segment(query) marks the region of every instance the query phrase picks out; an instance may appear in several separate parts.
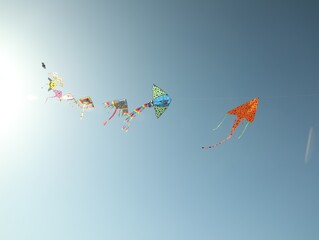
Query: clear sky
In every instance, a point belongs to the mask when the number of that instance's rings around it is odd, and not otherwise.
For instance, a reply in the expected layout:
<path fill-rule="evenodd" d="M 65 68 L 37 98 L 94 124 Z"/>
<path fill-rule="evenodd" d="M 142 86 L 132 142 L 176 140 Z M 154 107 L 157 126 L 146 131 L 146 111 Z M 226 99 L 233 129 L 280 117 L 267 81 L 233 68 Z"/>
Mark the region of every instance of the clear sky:
<path fill-rule="evenodd" d="M 318 145 L 319 113 L 319 5 L 318 1 L 194 0 L 171 0 L 149 1 L 144 0 L 66 1 L 8 1 L 0 0 L 0 79 L 2 88 L 0 122 L 0 240 L 92 240 L 195 240 L 285 240 L 319 240 L 319 156 Z M 106 127 L 101 124 L 110 116 L 101 104 L 109 100 L 127 98 L 131 110 L 152 99 L 152 83 L 166 90 L 172 99 L 171 105 L 161 118 L 156 119 L 153 109 L 147 109 L 133 120 L 129 132 L 122 132 L 123 118 L 114 117 Z M 260 97 L 258 112 L 254 121 L 241 139 L 237 139 L 244 127 L 240 125 L 231 140 L 215 149 L 202 150 L 201 146 L 213 144 L 228 136 L 235 117 L 230 115 L 218 130 L 212 131 L 228 111 L 256 97 Z M 90 95 L 97 108 L 85 114 L 84 119 L 80 121 L 80 110 L 56 99 L 44 100 L 52 94 L 41 88 L 46 83 L 48 71 L 58 72 L 64 79 L 63 93 L 71 92 L 78 98 Z M 41 61 L 46 62 L 47 70 L 41 68 Z"/>

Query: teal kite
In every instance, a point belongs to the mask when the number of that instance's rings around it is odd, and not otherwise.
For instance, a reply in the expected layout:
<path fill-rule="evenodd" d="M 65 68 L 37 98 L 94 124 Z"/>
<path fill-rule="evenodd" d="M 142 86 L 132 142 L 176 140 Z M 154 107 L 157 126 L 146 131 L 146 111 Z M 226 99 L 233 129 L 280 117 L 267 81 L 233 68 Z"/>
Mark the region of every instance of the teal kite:
<path fill-rule="evenodd" d="M 128 131 L 130 124 L 131 120 L 133 119 L 145 109 L 148 108 L 154 107 L 155 112 L 155 116 L 158 118 L 164 113 L 169 106 L 172 100 L 169 96 L 165 91 L 154 84 L 152 89 L 153 93 L 153 98 L 150 102 L 146 103 L 132 111 L 125 120 L 126 124 L 126 125 L 121 128 L 125 131 Z"/>

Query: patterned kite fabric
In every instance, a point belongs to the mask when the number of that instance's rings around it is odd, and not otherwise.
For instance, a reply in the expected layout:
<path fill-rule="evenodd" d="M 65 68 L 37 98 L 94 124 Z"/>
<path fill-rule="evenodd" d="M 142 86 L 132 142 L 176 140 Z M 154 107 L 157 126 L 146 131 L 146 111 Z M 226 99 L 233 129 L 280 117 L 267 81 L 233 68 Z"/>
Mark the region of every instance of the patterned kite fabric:
<path fill-rule="evenodd" d="M 78 106 L 82 109 L 87 110 L 85 109 L 90 109 L 94 108 L 94 106 L 93 102 L 90 97 L 85 97 L 78 100 Z"/>
<path fill-rule="evenodd" d="M 103 123 L 104 127 L 108 122 L 109 121 L 113 118 L 117 111 L 120 113 L 118 114 L 120 117 L 124 115 L 128 115 L 128 106 L 126 98 L 121 100 L 114 100 L 107 102 L 104 103 L 104 105 L 108 110 L 111 109 L 115 108 L 115 109 L 107 121 L 104 121 Z"/>
<path fill-rule="evenodd" d="M 83 110 L 82 111 L 80 115 L 80 119 L 82 120 L 84 116 L 84 111 L 86 110 L 93 109 L 94 107 L 94 105 L 92 99 L 88 96 L 83 98 L 82 98 L 78 100 L 78 107 Z"/>
<path fill-rule="evenodd" d="M 128 107 L 127 100 L 125 99 L 121 100 L 114 100 L 109 102 L 105 102 L 104 105 L 107 108 L 111 109 L 116 108 L 118 111 L 119 109 L 119 115 L 127 115 L 128 113 Z"/>
<path fill-rule="evenodd" d="M 45 103 L 46 103 L 49 98 L 57 98 L 61 100 L 62 95 L 62 91 L 58 90 L 56 90 L 54 89 L 53 91 L 55 95 L 53 96 L 51 96 L 47 97 Z"/>
<path fill-rule="evenodd" d="M 63 87 L 64 82 L 63 78 L 58 75 L 58 73 L 54 72 L 50 73 L 48 73 L 49 79 L 50 80 L 54 82 L 58 85 L 62 87 Z"/>
<path fill-rule="evenodd" d="M 257 110 L 258 109 L 259 97 L 257 97 L 227 112 L 227 114 L 234 115 L 236 115 L 235 123 L 233 125 L 231 131 L 229 135 L 226 139 L 222 140 L 216 144 L 205 147 L 202 147 L 202 149 L 206 149 L 213 148 L 222 144 L 231 138 L 234 132 L 241 122 L 244 122 L 245 118 L 247 121 L 247 123 L 242 133 L 238 138 L 240 139 L 243 135 L 249 123 L 254 121 Z M 215 130 L 220 127 L 225 118 L 224 116 L 224 118 L 220 124 L 213 130 Z"/>

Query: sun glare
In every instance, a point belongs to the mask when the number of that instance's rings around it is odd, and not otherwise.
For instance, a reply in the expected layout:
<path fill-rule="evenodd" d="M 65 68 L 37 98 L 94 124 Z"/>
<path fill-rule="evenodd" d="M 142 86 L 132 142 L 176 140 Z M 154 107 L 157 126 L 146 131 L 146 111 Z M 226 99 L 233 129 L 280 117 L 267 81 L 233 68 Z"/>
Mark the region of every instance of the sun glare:
<path fill-rule="evenodd" d="M 23 107 L 23 93 L 22 86 L 18 86 L 20 82 L 21 84 L 21 80 L 19 80 L 18 68 L 14 61 L 1 53 L 0 58 L 0 80 L 2 88 L 1 89 L 1 93 L 0 97 L 1 101 L 0 127 L 0 133 L 1 137 L 7 137 L 10 133 L 17 121 Z"/>

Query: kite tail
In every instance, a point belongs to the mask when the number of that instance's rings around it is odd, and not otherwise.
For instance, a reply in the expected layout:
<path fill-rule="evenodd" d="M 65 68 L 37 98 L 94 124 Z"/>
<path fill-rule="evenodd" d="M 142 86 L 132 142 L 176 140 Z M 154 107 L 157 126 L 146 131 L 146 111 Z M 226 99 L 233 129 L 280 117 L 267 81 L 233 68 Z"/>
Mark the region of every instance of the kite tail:
<path fill-rule="evenodd" d="M 114 111 L 107 121 L 103 122 L 104 127 L 107 123 L 109 121 L 113 118 L 117 111 L 117 109 L 116 107 Z"/>
<path fill-rule="evenodd" d="M 240 136 L 237 138 L 240 139 L 242 137 L 245 132 L 247 127 L 249 124 L 249 122 L 246 123 L 248 124 L 246 124 L 244 129 Z"/>
<path fill-rule="evenodd" d="M 47 97 L 45 103 L 47 103 L 47 101 L 49 98 L 53 98 L 57 96 L 49 96 L 51 97 Z"/>
<path fill-rule="evenodd" d="M 78 102 L 74 99 L 67 99 L 66 102 L 70 105 L 71 105 L 72 108 L 80 107 L 78 105 Z M 63 99 L 60 99 L 61 102 Z"/>
<path fill-rule="evenodd" d="M 214 148 L 222 144 L 228 140 L 231 139 L 232 136 L 235 130 L 243 119 L 241 118 L 236 118 L 234 125 L 233 123 L 232 129 L 229 135 L 226 139 L 224 139 L 217 143 L 216 144 L 204 147 L 201 148 L 203 149 L 207 149 Z"/>
<path fill-rule="evenodd" d="M 126 115 L 128 115 L 128 113 L 124 113 L 123 110 L 119 110 L 118 116 L 120 117 Z"/>
<path fill-rule="evenodd" d="M 202 149 L 207 149 L 214 148 L 222 144 L 228 140 L 233 136 L 231 135 L 230 135 L 225 139 L 224 139 L 217 143 L 213 145 L 202 147 Z"/>
<path fill-rule="evenodd" d="M 126 125 L 122 127 L 122 130 L 126 132 L 128 131 L 132 118 L 133 119 L 145 109 L 149 106 L 149 103 L 146 103 L 141 106 L 135 109 L 129 114 L 128 113 L 128 117 L 125 119 Z"/>
<path fill-rule="evenodd" d="M 227 115 L 226 113 L 223 119 L 216 128 L 213 129 L 213 131 L 217 130 L 222 124 L 224 121 Z"/>
<path fill-rule="evenodd" d="M 80 114 L 80 120 L 82 120 L 84 116 L 84 110 L 86 109 L 82 108 L 81 107 L 82 112 Z"/>

